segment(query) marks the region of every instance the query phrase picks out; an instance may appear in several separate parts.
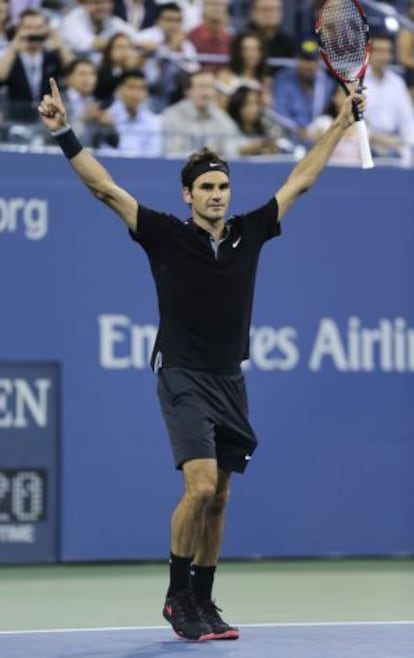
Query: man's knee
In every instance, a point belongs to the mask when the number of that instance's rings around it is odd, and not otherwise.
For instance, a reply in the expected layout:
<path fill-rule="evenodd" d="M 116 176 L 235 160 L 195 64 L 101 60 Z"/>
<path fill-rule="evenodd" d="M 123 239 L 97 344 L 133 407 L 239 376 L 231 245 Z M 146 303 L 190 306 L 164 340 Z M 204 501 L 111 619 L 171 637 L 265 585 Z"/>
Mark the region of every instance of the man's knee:
<path fill-rule="evenodd" d="M 217 483 L 218 479 L 216 466 L 213 460 L 204 460 L 190 464 L 184 469 L 186 492 L 186 497 L 190 500 L 192 504 L 201 509 L 211 504 L 217 492 Z"/>
<path fill-rule="evenodd" d="M 227 504 L 230 494 L 230 489 L 225 489 L 227 490 L 216 491 L 214 495 L 211 499 L 208 504 L 208 510 L 209 514 L 214 515 L 220 515 L 224 510 Z"/>
<path fill-rule="evenodd" d="M 187 496 L 195 506 L 201 509 L 211 505 L 215 497 L 216 490 L 215 489 L 214 483 L 206 481 L 204 482 L 200 482 L 193 484 L 192 488 L 187 488 L 186 494 Z"/>

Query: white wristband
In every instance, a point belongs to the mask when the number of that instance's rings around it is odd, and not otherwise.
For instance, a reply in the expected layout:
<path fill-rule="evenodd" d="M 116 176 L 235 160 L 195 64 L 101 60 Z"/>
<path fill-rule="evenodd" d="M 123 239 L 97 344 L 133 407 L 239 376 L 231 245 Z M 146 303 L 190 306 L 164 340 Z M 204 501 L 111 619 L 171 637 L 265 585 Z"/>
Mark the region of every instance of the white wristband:
<path fill-rule="evenodd" d="M 71 126 L 68 122 L 66 125 L 59 129 L 55 131 L 51 131 L 51 133 L 50 133 L 53 137 L 57 137 L 64 134 L 73 128 Z"/>

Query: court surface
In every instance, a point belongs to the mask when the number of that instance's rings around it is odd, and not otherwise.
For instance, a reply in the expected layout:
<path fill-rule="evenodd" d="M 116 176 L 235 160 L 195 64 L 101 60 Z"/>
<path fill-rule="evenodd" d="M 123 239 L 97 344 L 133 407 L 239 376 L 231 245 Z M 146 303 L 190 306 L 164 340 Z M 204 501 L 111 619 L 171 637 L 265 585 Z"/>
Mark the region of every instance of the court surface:
<path fill-rule="evenodd" d="M 285 658 L 408 658 L 414 655 L 414 623 L 318 624 L 303 624 L 252 626 L 241 626 L 241 637 L 238 641 L 193 643 L 188 643 L 174 638 L 170 630 L 162 627 L 155 628 L 74 630 L 19 633 L 14 632 L 0 634 L 0 655 L 4 658 L 20 658 L 27 655 L 36 658 L 147 658 L 167 657 L 172 658 L 198 656 L 205 658 L 267 658 L 279 656 Z"/>
<path fill-rule="evenodd" d="M 217 603 L 224 608 L 224 618 L 240 626 L 241 636 L 239 641 L 191 643 L 176 639 L 170 628 L 164 625 L 160 612 L 165 592 L 167 565 L 98 565 L 0 568 L 0 658 L 200 658 L 373 658 L 414 658 L 414 560 L 352 561 L 330 560 L 325 561 L 291 561 L 244 563 L 225 563 L 220 566 L 216 589 Z"/>

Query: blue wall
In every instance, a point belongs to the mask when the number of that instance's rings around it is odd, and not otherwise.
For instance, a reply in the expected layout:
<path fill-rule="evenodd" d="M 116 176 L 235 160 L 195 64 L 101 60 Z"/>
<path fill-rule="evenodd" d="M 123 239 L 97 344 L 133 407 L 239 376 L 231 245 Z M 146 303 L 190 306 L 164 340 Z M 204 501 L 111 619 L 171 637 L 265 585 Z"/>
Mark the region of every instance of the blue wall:
<path fill-rule="evenodd" d="M 414 324 L 412 288 L 414 277 L 413 171 L 386 169 L 369 172 L 331 167 L 283 220 L 284 236 L 265 245 L 259 271 L 252 334 L 252 358 L 247 374 L 252 419 L 262 443 L 245 476 L 235 476 L 223 553 L 227 556 L 285 556 L 414 553 Z M 158 316 L 146 255 L 130 240 L 122 223 L 83 189 L 61 156 L 0 154 L 0 273 L 1 281 L 0 360 L 57 361 L 62 365 L 61 559 L 66 560 L 158 558 L 167 555 L 169 516 L 181 491 L 181 477 L 174 470 L 164 427 L 159 416 L 154 376 L 147 367 L 148 351 Z M 179 162 L 107 159 L 105 163 L 115 178 L 145 204 L 186 217 L 186 210 L 179 193 Z M 290 165 L 239 163 L 233 165 L 233 213 L 249 209 L 269 198 L 290 172 Z"/>

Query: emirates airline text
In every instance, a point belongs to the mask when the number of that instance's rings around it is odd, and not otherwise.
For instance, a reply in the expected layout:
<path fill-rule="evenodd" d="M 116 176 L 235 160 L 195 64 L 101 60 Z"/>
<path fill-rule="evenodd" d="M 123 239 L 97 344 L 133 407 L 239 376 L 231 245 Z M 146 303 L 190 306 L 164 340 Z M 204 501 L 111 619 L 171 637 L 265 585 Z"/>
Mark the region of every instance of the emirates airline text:
<path fill-rule="evenodd" d="M 329 367 L 344 373 L 367 372 L 401 373 L 414 371 L 414 328 L 409 327 L 406 320 L 402 317 L 379 319 L 374 325 L 364 326 L 362 318 L 352 315 L 345 323 L 339 323 L 331 317 L 322 317 L 311 340 L 310 349 L 301 347 L 301 337 L 297 328 L 290 326 L 255 326 L 251 328 L 250 339 L 250 360 L 245 363 L 245 369 L 256 368 L 263 371 L 290 371 L 304 364 L 310 371 L 317 372 Z M 134 368 L 140 370 L 148 367 L 151 352 L 157 330 L 156 326 L 149 324 L 135 324 L 129 316 L 117 314 L 106 314 L 98 316 L 99 336 L 99 354 L 100 364 L 103 368 L 118 370 Z M 305 342 L 309 344 L 308 334 Z"/>

